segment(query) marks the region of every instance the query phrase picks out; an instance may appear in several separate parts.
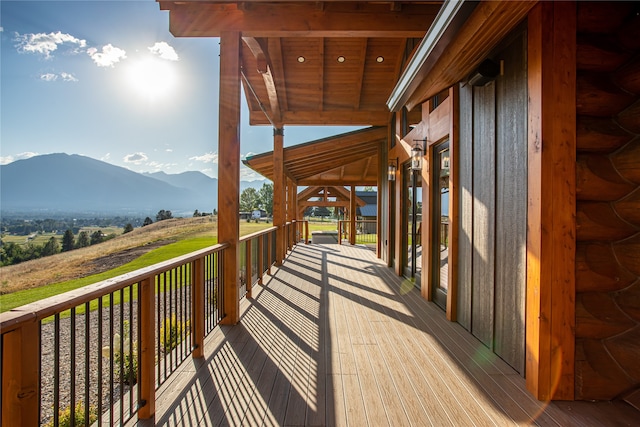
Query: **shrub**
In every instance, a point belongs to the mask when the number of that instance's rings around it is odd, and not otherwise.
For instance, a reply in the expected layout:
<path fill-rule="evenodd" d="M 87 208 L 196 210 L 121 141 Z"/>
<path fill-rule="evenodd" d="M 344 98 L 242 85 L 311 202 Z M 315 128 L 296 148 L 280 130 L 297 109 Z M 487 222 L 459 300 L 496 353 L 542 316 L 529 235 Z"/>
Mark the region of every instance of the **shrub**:
<path fill-rule="evenodd" d="M 122 381 L 124 384 L 133 385 L 137 382 L 138 359 L 137 354 L 137 344 L 134 340 L 132 347 L 129 338 L 129 323 L 125 320 L 123 327 L 125 338 L 123 342 L 123 348 L 121 348 L 121 337 L 119 333 L 114 334 L 113 342 L 114 342 L 113 356 L 114 372 L 116 379 L 120 377 L 120 368 L 122 365 Z M 102 348 L 102 356 L 106 358 L 111 358 L 111 349 L 108 345 Z"/>
<path fill-rule="evenodd" d="M 165 352 L 169 352 L 179 345 L 183 340 L 185 336 L 189 334 L 189 321 L 184 322 L 177 319 L 176 315 L 172 313 L 171 317 L 164 318 L 164 323 L 160 330 L 160 343 Z"/>
<path fill-rule="evenodd" d="M 85 410 L 83 402 L 79 401 L 76 405 L 73 412 L 74 421 L 74 425 L 78 427 L 85 427 Z M 72 415 L 71 412 L 71 406 L 67 406 L 66 408 L 59 410 L 59 420 L 58 427 L 67 427 L 72 425 L 71 420 Z M 90 425 L 97 421 L 98 416 L 97 409 L 91 405 L 89 407 L 89 416 L 88 425 Z M 54 427 L 54 419 L 52 418 L 46 426 L 49 427 Z"/>

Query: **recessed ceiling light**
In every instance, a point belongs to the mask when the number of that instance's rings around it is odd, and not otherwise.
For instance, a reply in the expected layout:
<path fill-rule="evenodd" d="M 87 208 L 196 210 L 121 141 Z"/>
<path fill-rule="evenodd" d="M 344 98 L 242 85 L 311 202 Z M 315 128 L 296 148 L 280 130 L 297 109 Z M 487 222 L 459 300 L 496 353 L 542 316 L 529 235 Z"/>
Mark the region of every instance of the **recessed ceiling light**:
<path fill-rule="evenodd" d="M 297 59 L 298 62 L 301 63 L 305 62 L 305 57 L 303 56 L 299 56 Z"/>
<path fill-rule="evenodd" d="M 338 56 L 337 59 L 337 61 L 341 63 L 345 62 L 345 57 L 343 56 Z"/>
<path fill-rule="evenodd" d="M 380 56 L 379 55 L 376 59 L 376 60 L 378 63 L 382 63 L 384 61 L 384 57 Z"/>

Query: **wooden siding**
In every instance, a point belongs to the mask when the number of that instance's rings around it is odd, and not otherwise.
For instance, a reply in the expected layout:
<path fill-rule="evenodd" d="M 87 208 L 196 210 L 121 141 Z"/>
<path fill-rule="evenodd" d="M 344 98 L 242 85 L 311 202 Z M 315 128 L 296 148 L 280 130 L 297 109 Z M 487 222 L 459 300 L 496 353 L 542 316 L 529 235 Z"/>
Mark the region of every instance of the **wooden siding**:
<path fill-rule="evenodd" d="M 525 346 L 524 342 L 526 255 L 526 183 L 527 171 L 526 120 L 527 100 L 526 81 L 526 34 L 520 29 L 493 57 L 504 62 L 504 74 L 484 87 L 461 86 L 460 93 L 459 191 L 458 258 L 458 303 L 457 318 L 460 323 L 524 376 Z"/>
<path fill-rule="evenodd" d="M 495 57 L 504 61 L 504 74 L 496 82 L 496 108 L 497 124 L 496 147 L 496 248 L 495 263 L 495 334 L 494 338 L 495 352 L 521 373 L 524 373 L 525 347 L 524 335 L 525 311 L 526 243 L 526 220 L 527 198 L 526 192 L 527 168 L 527 149 L 526 145 L 527 125 L 526 55 L 526 33 L 520 32 L 512 43 Z"/>
<path fill-rule="evenodd" d="M 638 412 L 622 402 L 600 404 L 587 402 L 555 403 L 538 402 L 527 392 L 523 379 L 459 325 L 446 320 L 443 312 L 433 304 L 422 299 L 418 290 L 396 275 L 369 250 L 361 246 L 317 245 L 298 245 L 274 275 L 265 278 L 265 286 L 254 287 L 254 298 L 243 301 L 241 321 L 238 325 L 218 327 L 205 341 L 204 358 L 184 362 L 178 372 L 158 390 L 155 420 L 139 421 L 139 425 L 156 425 L 379 426 L 396 425 L 433 426 L 490 425 L 598 426 L 632 425 L 638 418 Z"/>

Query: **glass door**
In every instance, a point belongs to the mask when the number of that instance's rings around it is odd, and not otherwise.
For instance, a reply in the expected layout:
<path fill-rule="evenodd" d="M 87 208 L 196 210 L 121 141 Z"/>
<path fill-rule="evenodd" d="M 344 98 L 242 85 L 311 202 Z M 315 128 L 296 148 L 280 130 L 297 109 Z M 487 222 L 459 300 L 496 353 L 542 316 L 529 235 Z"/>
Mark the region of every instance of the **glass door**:
<path fill-rule="evenodd" d="M 403 215 L 404 219 L 403 224 L 403 247 L 406 248 L 403 252 L 403 268 L 404 276 L 410 279 L 415 279 L 417 284 L 420 284 L 421 262 L 421 224 L 422 202 L 421 174 L 410 169 L 410 164 L 403 165 L 403 195 L 402 199 L 404 204 Z"/>
<path fill-rule="evenodd" d="M 434 147 L 433 165 L 432 169 L 434 185 L 432 187 L 434 192 L 433 197 L 433 223 L 432 234 L 433 238 L 432 242 L 433 266 L 432 272 L 433 276 L 432 285 L 433 300 L 442 308 L 446 310 L 446 304 L 448 287 L 449 265 L 449 208 L 450 204 L 449 193 L 450 160 L 449 151 L 449 142 L 447 141 Z"/>

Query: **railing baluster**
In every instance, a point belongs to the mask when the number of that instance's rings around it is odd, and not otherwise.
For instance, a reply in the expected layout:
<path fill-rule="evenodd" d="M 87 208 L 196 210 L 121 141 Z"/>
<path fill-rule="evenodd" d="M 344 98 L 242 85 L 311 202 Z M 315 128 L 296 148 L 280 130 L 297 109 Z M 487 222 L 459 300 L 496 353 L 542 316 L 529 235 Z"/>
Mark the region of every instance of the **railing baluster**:
<path fill-rule="evenodd" d="M 90 383 L 91 385 L 90 376 L 90 307 L 90 303 L 86 302 L 84 307 L 85 311 L 85 330 L 84 332 L 85 336 L 84 349 L 85 355 L 84 366 L 85 364 L 84 377 L 85 381 L 84 388 L 84 425 L 86 426 L 90 424 Z"/>
<path fill-rule="evenodd" d="M 60 351 L 59 353 L 60 345 L 60 315 L 56 314 L 54 318 L 54 388 L 54 425 L 59 425 L 60 399 L 59 393 L 60 391 Z"/>
<path fill-rule="evenodd" d="M 155 278 L 151 277 L 145 279 L 138 284 L 139 299 L 138 303 L 139 323 L 139 376 L 140 380 L 139 391 L 139 418 L 148 419 L 152 417 L 155 412 L 155 391 L 156 381 L 154 373 L 155 371 L 155 340 L 156 338 L 154 328 L 154 306 L 156 305 L 155 290 Z"/>
<path fill-rule="evenodd" d="M 100 353 L 98 356 L 98 361 L 97 365 L 98 373 L 97 385 L 98 389 L 97 395 L 98 403 L 97 401 L 98 413 L 98 427 L 102 427 L 102 408 L 103 392 L 102 388 L 103 378 L 102 354 L 101 350 L 103 337 L 102 331 L 103 325 L 103 298 L 101 295 L 98 299 L 98 350 Z"/>

